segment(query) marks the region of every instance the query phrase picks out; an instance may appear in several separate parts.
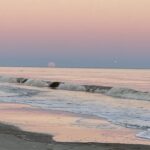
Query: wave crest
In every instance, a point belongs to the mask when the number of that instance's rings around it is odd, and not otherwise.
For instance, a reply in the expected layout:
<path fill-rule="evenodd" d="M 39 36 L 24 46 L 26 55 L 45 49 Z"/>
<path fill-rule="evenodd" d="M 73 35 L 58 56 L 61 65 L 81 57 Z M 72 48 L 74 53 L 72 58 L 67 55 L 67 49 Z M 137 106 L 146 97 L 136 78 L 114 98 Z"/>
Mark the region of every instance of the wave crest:
<path fill-rule="evenodd" d="M 72 91 L 82 91 L 94 93 L 100 93 L 105 95 L 114 97 L 119 98 L 128 99 L 145 100 L 150 101 L 150 92 L 145 92 L 139 91 L 132 89 L 120 87 L 114 87 L 104 86 L 86 85 L 82 85 L 70 83 L 60 82 L 55 82 L 32 79 L 22 78 L 18 78 L 6 76 L 0 76 L 0 82 L 16 83 L 25 85 L 29 86 L 44 87 L 48 87 L 52 89 L 58 89 Z"/>
<path fill-rule="evenodd" d="M 109 90 L 106 94 L 109 96 L 121 98 L 130 99 L 144 100 L 148 100 L 149 102 L 150 98 L 150 93 L 148 92 L 137 91 L 137 90 L 126 88 L 119 88 L 113 87 L 113 88 Z"/>
<path fill-rule="evenodd" d="M 66 90 L 77 91 L 86 91 L 86 88 L 84 86 L 76 84 L 66 83 L 61 83 L 58 87 L 58 89 Z"/>

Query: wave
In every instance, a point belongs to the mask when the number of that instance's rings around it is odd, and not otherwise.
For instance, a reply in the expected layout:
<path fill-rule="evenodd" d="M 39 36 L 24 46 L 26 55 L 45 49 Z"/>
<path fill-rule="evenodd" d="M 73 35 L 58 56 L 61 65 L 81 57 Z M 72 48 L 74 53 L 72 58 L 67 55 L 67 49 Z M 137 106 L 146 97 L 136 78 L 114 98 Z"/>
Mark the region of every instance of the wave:
<path fill-rule="evenodd" d="M 119 87 L 102 86 L 90 85 L 82 85 L 70 83 L 62 82 L 53 82 L 41 80 L 32 79 L 24 78 L 18 78 L 6 76 L 0 76 L 0 82 L 4 82 L 13 83 L 22 84 L 28 86 L 44 87 L 48 87 L 52 89 L 58 89 L 72 91 L 79 91 L 95 93 L 100 93 L 108 96 L 125 99 L 130 99 L 143 100 L 150 101 L 150 92 L 146 92 L 134 90 L 134 89 Z"/>
<path fill-rule="evenodd" d="M 109 96 L 121 98 L 130 99 L 145 100 L 150 101 L 150 92 L 146 92 L 138 91 L 133 89 L 125 88 L 119 88 L 113 87 L 113 88 L 109 90 L 106 94 Z"/>

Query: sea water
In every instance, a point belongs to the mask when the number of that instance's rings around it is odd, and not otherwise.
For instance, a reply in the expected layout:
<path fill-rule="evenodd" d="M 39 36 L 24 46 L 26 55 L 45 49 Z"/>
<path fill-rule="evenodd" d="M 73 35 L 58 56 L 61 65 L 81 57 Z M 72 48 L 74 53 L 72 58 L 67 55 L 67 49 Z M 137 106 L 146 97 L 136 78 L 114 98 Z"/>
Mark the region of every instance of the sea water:
<path fill-rule="evenodd" d="M 136 135 L 139 137 L 150 139 L 150 70 L 140 70 L 131 69 L 133 70 L 121 69 L 83 69 L 47 68 L 0 68 L 0 102 L 9 102 L 27 104 L 44 109 L 72 112 L 78 114 L 82 114 L 95 116 L 104 118 L 113 123 L 122 126 L 130 128 L 140 129 L 142 131 Z M 51 88 L 52 83 L 58 83 L 56 87 Z M 21 79 L 18 77 L 22 77 Z"/>

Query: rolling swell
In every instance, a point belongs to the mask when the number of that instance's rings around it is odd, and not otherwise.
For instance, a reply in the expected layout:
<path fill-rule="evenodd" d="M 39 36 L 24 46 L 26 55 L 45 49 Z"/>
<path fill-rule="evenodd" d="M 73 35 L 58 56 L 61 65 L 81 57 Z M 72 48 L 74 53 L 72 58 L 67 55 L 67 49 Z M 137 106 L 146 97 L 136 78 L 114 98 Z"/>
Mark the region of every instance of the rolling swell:
<path fill-rule="evenodd" d="M 150 92 L 146 92 L 134 90 L 134 89 L 119 87 L 102 86 L 90 85 L 82 85 L 69 83 L 63 82 L 53 82 L 41 80 L 32 79 L 24 78 L 18 78 L 6 76 L 0 76 L 0 82 L 14 83 L 21 84 L 28 86 L 44 87 L 48 87 L 52 89 L 58 89 L 72 91 L 80 91 L 94 93 L 100 93 L 109 96 L 118 98 L 129 99 L 143 100 L 150 101 Z"/>

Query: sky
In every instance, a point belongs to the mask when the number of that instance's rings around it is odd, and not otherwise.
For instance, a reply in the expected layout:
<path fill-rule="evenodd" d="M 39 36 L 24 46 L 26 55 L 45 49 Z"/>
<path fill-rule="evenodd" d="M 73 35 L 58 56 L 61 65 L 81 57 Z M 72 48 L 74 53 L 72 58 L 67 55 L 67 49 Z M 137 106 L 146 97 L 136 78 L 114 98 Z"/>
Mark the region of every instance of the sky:
<path fill-rule="evenodd" d="M 150 68 L 150 0 L 1 0 L 0 3 L 0 66 L 32 66 L 41 67 L 48 66 L 48 64 L 53 64 L 58 67 L 104 67 L 135 68 Z"/>

